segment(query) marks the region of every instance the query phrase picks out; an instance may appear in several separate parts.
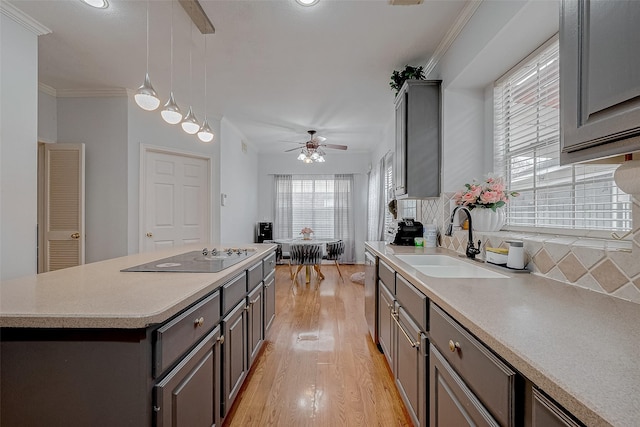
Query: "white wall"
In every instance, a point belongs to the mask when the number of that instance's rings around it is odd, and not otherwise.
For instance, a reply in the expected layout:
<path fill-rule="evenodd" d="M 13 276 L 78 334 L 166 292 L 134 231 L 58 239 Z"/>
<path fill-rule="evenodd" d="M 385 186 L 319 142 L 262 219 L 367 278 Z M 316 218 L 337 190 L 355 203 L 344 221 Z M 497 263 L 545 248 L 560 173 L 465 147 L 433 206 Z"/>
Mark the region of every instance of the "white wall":
<path fill-rule="evenodd" d="M 1 238 L 0 251 L 0 279 L 4 280 L 30 274 L 35 274 L 37 270 L 37 135 L 36 124 L 38 111 L 37 76 L 37 36 L 12 20 L 0 13 L 0 161 L 0 234 Z"/>
<path fill-rule="evenodd" d="M 127 96 L 99 98 L 58 98 L 57 107 L 58 125 L 58 142 L 85 143 L 85 199 L 86 245 L 85 257 L 87 263 L 127 255 L 127 207 L 128 203 L 127 194 Z"/>
<path fill-rule="evenodd" d="M 40 90 L 38 93 L 38 141 L 49 143 L 57 142 L 57 101 L 56 97 L 44 92 Z"/>
<path fill-rule="evenodd" d="M 151 145 L 211 157 L 211 207 L 210 242 L 215 244 L 220 242 L 220 209 L 219 205 L 220 177 L 220 146 L 221 142 L 220 121 L 208 116 L 208 122 L 215 135 L 214 142 L 206 144 L 202 143 L 195 135 L 187 135 L 179 125 L 168 125 L 161 117 L 159 111 L 148 112 L 138 107 L 132 97 L 128 98 L 128 144 L 126 154 L 128 161 L 128 181 L 125 193 L 128 199 L 127 215 L 128 219 L 128 239 L 127 246 L 129 254 L 139 252 L 139 237 L 141 233 L 139 229 L 140 156 L 140 144 Z M 201 115 L 197 116 L 202 119 Z"/>
<path fill-rule="evenodd" d="M 366 238 L 367 218 L 367 190 L 368 182 L 367 175 L 371 161 L 371 154 L 359 152 L 339 152 L 332 150 L 327 154 L 325 163 L 318 163 L 306 164 L 296 159 L 297 153 L 260 153 L 259 158 L 259 216 L 258 221 L 274 222 L 274 174 L 355 174 L 354 189 L 355 219 L 356 262 L 364 263 L 364 242 Z"/>
<path fill-rule="evenodd" d="M 256 149 L 244 140 L 242 135 L 234 125 L 224 118 L 220 122 L 221 132 L 220 155 L 223 160 L 220 165 L 219 173 L 220 179 L 220 195 L 226 195 L 223 207 L 219 199 L 217 200 L 220 207 L 220 222 L 222 226 L 220 232 L 220 242 L 224 244 L 254 242 L 256 236 L 255 229 L 258 218 L 258 155 Z"/>

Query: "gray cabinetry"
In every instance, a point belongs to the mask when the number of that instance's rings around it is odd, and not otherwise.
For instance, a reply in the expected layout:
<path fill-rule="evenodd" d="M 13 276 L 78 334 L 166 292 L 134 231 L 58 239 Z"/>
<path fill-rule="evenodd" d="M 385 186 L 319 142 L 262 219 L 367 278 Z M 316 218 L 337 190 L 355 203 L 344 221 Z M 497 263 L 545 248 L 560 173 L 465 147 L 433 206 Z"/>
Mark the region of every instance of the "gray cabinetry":
<path fill-rule="evenodd" d="M 538 390 L 534 388 L 533 391 L 532 414 L 532 427 L 578 427 L 582 426 L 578 422 L 574 421 L 572 417 L 549 398 L 547 397 Z"/>
<path fill-rule="evenodd" d="M 275 283 L 275 273 L 271 272 L 265 277 L 264 282 L 264 323 L 265 337 L 270 328 L 275 317 L 276 296 Z"/>
<path fill-rule="evenodd" d="M 224 395 L 222 413 L 223 418 L 230 409 L 238 393 L 247 374 L 248 369 L 247 350 L 247 328 L 246 326 L 247 314 L 244 297 L 223 320 L 224 349 L 223 358 L 223 391 Z"/>
<path fill-rule="evenodd" d="M 394 182 L 396 198 L 416 198 L 439 197 L 441 189 L 441 96 L 440 88 L 441 81 L 408 80 L 403 85 L 396 98 L 396 128 Z"/>
<path fill-rule="evenodd" d="M 378 315 L 378 344 L 380 349 L 384 355 L 390 367 L 394 367 L 394 354 L 392 345 L 394 336 L 393 334 L 395 329 L 394 324 L 394 297 L 381 280 L 380 279 L 379 284 L 378 306 L 379 304 Z"/>
<path fill-rule="evenodd" d="M 248 367 L 251 367 L 262 346 L 264 338 L 264 287 L 256 287 L 247 297 L 247 303 L 246 307 L 247 311 L 248 339 Z"/>
<path fill-rule="evenodd" d="M 214 403 L 220 401 L 220 327 L 216 327 L 168 374 L 154 388 L 154 408 L 155 426 L 160 427 L 208 427 L 220 425 L 219 405 Z"/>
<path fill-rule="evenodd" d="M 578 0 L 563 0 L 561 8 L 560 38 L 561 110 L 561 160 L 563 164 L 593 159 L 640 150 L 640 61 L 638 54 L 640 47 L 640 2 L 633 0 L 599 1 Z"/>

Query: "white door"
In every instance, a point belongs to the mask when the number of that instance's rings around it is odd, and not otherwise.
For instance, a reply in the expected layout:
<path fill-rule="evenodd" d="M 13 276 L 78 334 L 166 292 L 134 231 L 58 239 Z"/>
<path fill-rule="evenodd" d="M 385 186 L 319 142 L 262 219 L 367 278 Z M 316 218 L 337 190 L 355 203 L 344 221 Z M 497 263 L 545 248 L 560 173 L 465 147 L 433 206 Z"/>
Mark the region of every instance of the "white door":
<path fill-rule="evenodd" d="M 209 186 L 209 159 L 200 157 L 162 151 L 143 147 L 144 155 L 144 180 L 142 192 L 143 204 L 141 215 L 141 251 L 145 252 L 199 242 L 206 244 L 209 240 L 210 207 Z"/>
<path fill-rule="evenodd" d="M 43 204 L 42 227 L 43 232 L 42 241 L 42 272 L 51 271 L 83 264 L 85 260 L 85 221 L 84 198 L 85 187 L 84 178 L 85 174 L 84 163 L 85 155 L 84 144 L 55 143 L 43 145 Z"/>

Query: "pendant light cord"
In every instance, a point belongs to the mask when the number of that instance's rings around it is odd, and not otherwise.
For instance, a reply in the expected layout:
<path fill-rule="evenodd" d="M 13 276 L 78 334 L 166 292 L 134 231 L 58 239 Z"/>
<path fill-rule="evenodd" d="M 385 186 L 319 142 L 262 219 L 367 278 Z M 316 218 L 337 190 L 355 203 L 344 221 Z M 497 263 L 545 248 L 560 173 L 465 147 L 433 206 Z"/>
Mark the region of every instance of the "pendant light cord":
<path fill-rule="evenodd" d="M 193 22 L 191 22 L 190 29 L 190 36 L 189 57 L 189 66 L 190 82 L 189 95 L 191 99 L 193 99 L 192 82 L 192 55 L 193 33 Z"/>
<path fill-rule="evenodd" d="M 204 84 L 205 104 L 205 118 L 206 120 L 207 112 L 207 61 L 207 38 L 205 33 L 204 38 L 204 46 L 205 50 L 204 61 L 204 66 L 205 80 Z"/>
<path fill-rule="evenodd" d="M 172 8 L 171 13 L 171 23 L 170 40 L 171 44 L 170 53 L 170 60 L 171 64 L 170 77 L 171 81 L 170 82 L 170 91 L 172 95 L 173 93 L 173 27 L 174 11 L 173 0 L 171 0 L 171 4 Z"/>
<path fill-rule="evenodd" d="M 147 0 L 146 5 L 146 57 L 146 70 L 148 74 L 149 68 L 149 0 Z"/>

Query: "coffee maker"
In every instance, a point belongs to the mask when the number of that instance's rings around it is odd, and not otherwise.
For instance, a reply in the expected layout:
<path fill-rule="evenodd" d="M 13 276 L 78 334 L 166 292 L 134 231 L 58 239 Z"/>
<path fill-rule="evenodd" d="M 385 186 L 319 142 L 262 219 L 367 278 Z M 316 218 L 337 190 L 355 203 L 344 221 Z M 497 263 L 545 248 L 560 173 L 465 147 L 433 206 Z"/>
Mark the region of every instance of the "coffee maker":
<path fill-rule="evenodd" d="M 262 243 L 265 241 L 269 241 L 273 239 L 273 222 L 259 222 L 257 229 L 257 243 Z"/>

